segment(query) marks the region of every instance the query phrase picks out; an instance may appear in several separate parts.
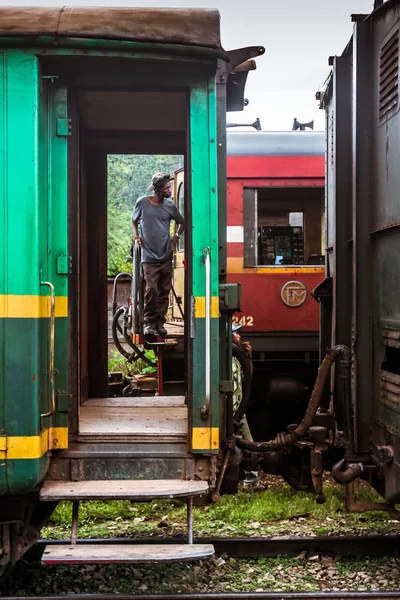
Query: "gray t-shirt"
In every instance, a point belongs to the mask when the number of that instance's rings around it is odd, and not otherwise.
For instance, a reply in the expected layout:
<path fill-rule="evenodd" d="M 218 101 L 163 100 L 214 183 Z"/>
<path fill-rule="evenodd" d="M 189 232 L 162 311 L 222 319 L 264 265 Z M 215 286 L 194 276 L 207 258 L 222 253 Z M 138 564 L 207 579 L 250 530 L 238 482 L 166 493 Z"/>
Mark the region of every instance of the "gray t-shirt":
<path fill-rule="evenodd" d="M 140 236 L 142 243 L 142 263 L 156 263 L 164 261 L 173 251 L 172 240 L 170 236 L 170 224 L 172 219 L 180 225 L 185 221 L 172 200 L 165 198 L 161 204 L 157 205 L 151 203 L 146 196 L 137 199 L 132 215 L 132 220 L 139 223 L 140 227 Z"/>

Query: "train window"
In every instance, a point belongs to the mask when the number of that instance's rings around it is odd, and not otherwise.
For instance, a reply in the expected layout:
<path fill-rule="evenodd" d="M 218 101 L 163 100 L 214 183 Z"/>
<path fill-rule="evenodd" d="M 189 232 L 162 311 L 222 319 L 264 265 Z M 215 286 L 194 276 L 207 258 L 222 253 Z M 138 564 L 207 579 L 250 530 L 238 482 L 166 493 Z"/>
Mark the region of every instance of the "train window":
<path fill-rule="evenodd" d="M 291 188 L 259 188 L 254 190 L 246 189 L 244 196 L 244 227 L 245 267 L 254 266 L 319 265 L 323 264 L 322 243 L 323 189 Z"/>

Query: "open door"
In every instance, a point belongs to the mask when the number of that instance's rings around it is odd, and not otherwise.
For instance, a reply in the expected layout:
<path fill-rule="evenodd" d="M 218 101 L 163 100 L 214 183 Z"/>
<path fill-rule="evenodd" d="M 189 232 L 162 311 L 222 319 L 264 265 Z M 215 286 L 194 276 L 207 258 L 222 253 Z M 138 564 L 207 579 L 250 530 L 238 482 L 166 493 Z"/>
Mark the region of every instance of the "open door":
<path fill-rule="evenodd" d="M 172 316 L 174 321 L 180 321 L 184 319 L 185 277 L 185 262 L 185 235 L 183 234 L 179 241 L 179 245 L 176 253 L 174 257 L 173 286 L 174 290 L 172 301 Z M 174 201 L 180 213 L 185 217 L 185 192 L 184 169 L 180 169 L 175 172 L 174 185 Z"/>
<path fill-rule="evenodd" d="M 39 190 L 40 194 L 39 213 L 39 258 L 41 294 L 47 295 L 46 305 L 48 318 L 40 320 L 40 329 L 41 395 L 40 399 L 41 415 L 41 431 L 49 430 L 49 449 L 67 448 L 68 444 L 68 414 L 69 404 L 68 383 L 68 276 L 72 267 L 68 251 L 68 138 L 70 134 L 70 123 L 67 112 L 67 88 L 57 86 L 55 78 L 41 77 L 39 112 L 40 143 L 39 150 Z"/>

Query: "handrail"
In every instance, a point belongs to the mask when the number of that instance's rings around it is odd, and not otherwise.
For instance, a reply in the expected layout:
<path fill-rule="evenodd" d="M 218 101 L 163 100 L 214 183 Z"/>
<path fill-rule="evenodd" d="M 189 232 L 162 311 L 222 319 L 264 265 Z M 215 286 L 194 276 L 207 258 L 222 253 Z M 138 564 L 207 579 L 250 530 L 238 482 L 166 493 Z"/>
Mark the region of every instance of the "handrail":
<path fill-rule="evenodd" d="M 56 411 L 55 394 L 54 375 L 55 337 L 55 296 L 54 285 L 47 281 L 41 281 L 41 285 L 47 285 L 50 289 L 50 336 L 49 345 L 50 349 L 49 356 L 49 389 L 51 402 L 50 409 L 47 413 L 40 414 L 41 418 L 46 418 L 52 416 Z"/>
<path fill-rule="evenodd" d="M 117 310 L 117 283 L 120 277 L 125 276 L 131 277 L 132 279 L 132 274 L 125 272 L 120 272 L 115 276 L 113 284 L 113 295 L 112 312 L 112 316 L 114 316 Z"/>
<path fill-rule="evenodd" d="M 138 274 L 138 269 L 140 269 L 140 243 L 136 239 L 133 246 L 132 275 L 131 302 L 131 324 L 132 322 L 131 330 L 134 335 L 140 333 L 140 316 L 138 320 L 138 315 L 137 304 L 139 300 L 139 292 L 138 285 L 140 285 L 139 281 L 140 281 Z"/>
<path fill-rule="evenodd" d="M 205 268 L 205 276 L 206 280 L 205 285 L 205 401 L 201 408 L 201 417 L 204 421 L 208 418 L 211 406 L 211 273 L 210 248 L 208 247 L 203 249 L 203 253 Z"/>

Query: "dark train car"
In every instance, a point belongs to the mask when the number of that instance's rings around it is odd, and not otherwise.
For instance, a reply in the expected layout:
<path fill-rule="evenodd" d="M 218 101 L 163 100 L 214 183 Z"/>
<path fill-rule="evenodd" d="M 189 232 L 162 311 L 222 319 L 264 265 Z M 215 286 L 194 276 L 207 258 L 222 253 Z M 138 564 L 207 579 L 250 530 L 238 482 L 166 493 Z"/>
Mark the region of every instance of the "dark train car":
<path fill-rule="evenodd" d="M 342 55 L 332 58 L 333 71 L 325 92 L 320 94 L 321 105 L 326 111 L 327 135 L 327 251 L 326 280 L 316 292 L 322 305 L 322 347 L 344 344 L 351 348 L 351 405 L 345 395 L 339 377 L 334 378 L 333 399 L 339 425 L 346 435 L 347 450 L 344 471 L 349 482 L 356 476 L 366 477 L 390 503 L 400 502 L 400 254 L 399 150 L 400 144 L 399 81 L 400 4 L 398 0 L 375 2 L 375 10 L 369 15 L 354 15 L 354 34 Z"/>

